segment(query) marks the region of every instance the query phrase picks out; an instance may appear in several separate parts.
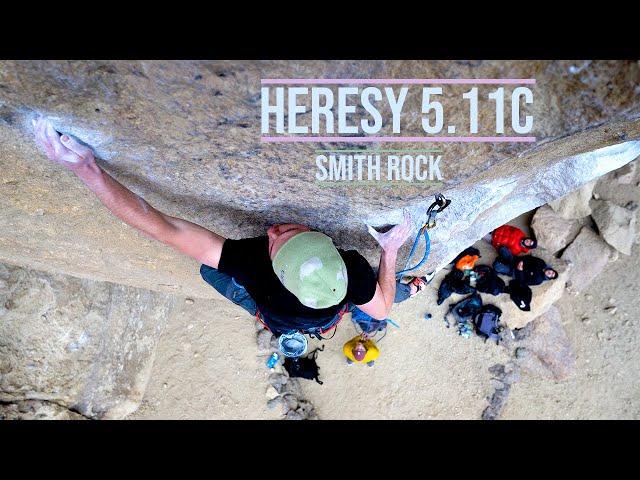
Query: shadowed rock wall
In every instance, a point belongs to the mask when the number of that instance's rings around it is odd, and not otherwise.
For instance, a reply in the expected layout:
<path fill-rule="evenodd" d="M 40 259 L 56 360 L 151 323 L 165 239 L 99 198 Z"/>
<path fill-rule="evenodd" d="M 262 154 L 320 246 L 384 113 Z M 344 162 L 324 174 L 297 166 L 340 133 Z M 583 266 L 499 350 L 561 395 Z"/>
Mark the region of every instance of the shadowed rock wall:
<path fill-rule="evenodd" d="M 62 275 L 56 275 L 0 264 L 0 418 L 122 418 L 136 409 L 142 399 L 152 367 L 157 342 L 175 307 L 175 298 L 160 293 L 103 282 L 84 280 Z"/>

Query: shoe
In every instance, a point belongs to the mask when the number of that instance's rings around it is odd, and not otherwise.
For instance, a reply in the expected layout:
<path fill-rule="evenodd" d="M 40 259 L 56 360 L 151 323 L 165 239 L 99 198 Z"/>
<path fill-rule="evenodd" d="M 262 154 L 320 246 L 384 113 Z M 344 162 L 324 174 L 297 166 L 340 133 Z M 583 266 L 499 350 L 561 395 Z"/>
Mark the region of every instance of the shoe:
<path fill-rule="evenodd" d="M 412 285 L 416 286 L 416 292 L 412 294 L 410 294 L 410 297 L 413 297 L 419 293 L 424 290 L 424 289 L 428 283 L 427 278 L 425 277 L 415 277 L 406 285 Z"/>

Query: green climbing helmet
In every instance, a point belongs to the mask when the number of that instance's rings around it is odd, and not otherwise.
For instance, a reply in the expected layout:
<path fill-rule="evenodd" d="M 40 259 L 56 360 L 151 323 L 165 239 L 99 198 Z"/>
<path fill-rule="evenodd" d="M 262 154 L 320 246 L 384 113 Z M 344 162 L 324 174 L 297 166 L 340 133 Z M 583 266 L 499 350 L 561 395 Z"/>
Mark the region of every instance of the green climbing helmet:
<path fill-rule="evenodd" d="M 273 268 L 277 276 L 285 288 L 295 295 L 302 304 L 312 309 L 321 309 L 340 304 L 346 295 L 348 282 L 346 265 L 330 237 L 314 230 L 297 234 L 283 244 L 277 252 L 272 262 Z"/>

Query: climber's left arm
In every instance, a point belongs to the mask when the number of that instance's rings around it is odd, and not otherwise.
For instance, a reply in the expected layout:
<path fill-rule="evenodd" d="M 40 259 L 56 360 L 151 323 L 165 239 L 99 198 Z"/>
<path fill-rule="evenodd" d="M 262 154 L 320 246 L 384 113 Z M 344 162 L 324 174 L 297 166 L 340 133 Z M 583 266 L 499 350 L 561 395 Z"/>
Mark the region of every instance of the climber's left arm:
<path fill-rule="evenodd" d="M 36 132 L 36 140 L 50 159 L 64 166 L 77 175 L 83 182 L 113 214 L 129 225 L 150 237 L 172 247 L 204 264 L 217 268 L 225 238 L 203 227 L 188 221 L 167 215 L 151 206 L 143 199 L 125 187 L 98 166 L 91 149 L 67 135 L 60 136 L 46 119 L 39 119 L 34 125 Z"/>

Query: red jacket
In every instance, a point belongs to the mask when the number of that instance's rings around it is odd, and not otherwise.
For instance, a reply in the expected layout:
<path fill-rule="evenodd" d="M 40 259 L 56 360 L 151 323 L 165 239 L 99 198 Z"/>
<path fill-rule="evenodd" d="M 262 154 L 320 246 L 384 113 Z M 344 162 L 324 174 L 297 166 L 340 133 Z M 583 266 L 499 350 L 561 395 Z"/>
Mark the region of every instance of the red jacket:
<path fill-rule="evenodd" d="M 521 244 L 522 239 L 528 236 L 520 229 L 510 225 L 504 225 L 494 230 L 492 237 L 492 245 L 497 250 L 502 246 L 507 247 L 511 253 L 515 256 L 528 253 L 531 250 Z"/>

